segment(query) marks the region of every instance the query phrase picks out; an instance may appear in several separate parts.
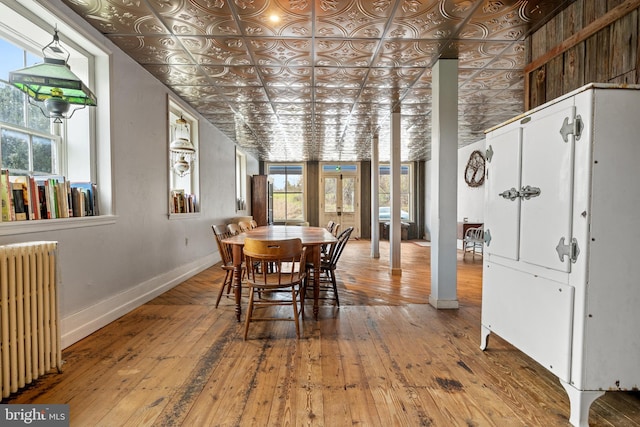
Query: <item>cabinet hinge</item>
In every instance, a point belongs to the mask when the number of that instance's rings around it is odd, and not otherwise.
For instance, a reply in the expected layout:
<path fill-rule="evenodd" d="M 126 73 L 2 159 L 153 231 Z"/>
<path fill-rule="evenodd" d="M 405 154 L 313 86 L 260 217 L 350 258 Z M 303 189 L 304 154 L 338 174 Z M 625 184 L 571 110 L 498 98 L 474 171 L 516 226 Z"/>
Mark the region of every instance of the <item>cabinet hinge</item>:
<path fill-rule="evenodd" d="M 560 130 L 560 135 L 561 133 L 564 143 L 568 142 L 568 135 L 573 134 L 576 141 L 580 139 L 582 131 L 584 127 L 584 124 L 582 120 L 580 115 L 577 115 L 573 123 L 569 123 L 569 118 L 565 117 L 563 124 Z"/>
<path fill-rule="evenodd" d="M 484 243 L 487 245 L 485 246 L 489 246 L 491 241 L 491 233 L 489 229 L 488 229 L 484 231 Z"/>
<path fill-rule="evenodd" d="M 493 149 L 491 145 L 490 144 L 486 151 L 485 155 L 486 161 L 490 163 L 494 153 Z"/>
<path fill-rule="evenodd" d="M 572 238 L 570 244 L 565 244 L 565 239 L 563 236 L 556 247 L 556 250 L 559 256 L 560 261 L 564 263 L 564 257 L 568 256 L 571 262 L 574 263 L 577 261 L 578 256 L 580 252 L 577 240 L 576 238 Z"/>

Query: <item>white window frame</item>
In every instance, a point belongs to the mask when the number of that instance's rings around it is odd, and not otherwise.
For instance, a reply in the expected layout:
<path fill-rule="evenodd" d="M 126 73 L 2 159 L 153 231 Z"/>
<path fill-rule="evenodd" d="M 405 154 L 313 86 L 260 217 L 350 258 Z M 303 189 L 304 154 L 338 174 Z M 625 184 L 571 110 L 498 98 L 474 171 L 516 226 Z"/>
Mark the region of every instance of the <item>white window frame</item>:
<path fill-rule="evenodd" d="M 286 219 L 275 219 L 275 210 L 273 219 L 274 223 L 279 222 L 291 223 L 294 222 L 303 222 L 307 221 L 306 209 L 307 207 L 306 199 L 307 195 L 307 168 L 305 163 L 293 162 L 295 163 L 283 162 L 275 162 L 271 163 L 267 163 L 265 170 L 270 182 L 274 182 L 270 173 L 269 173 L 272 166 L 278 167 L 279 166 L 300 166 L 302 169 L 302 213 L 302 220 Z M 281 192 L 276 192 L 274 187 L 273 195 Z"/>
<path fill-rule="evenodd" d="M 410 162 L 403 162 L 400 166 L 401 168 L 408 167 L 409 187 L 409 191 L 408 195 L 409 203 L 408 210 L 409 208 L 409 221 L 414 222 L 415 220 L 415 205 L 414 170 L 414 164 Z M 386 163 L 380 163 L 379 168 L 379 183 L 381 182 L 380 173 L 380 169 L 384 167 L 390 168 L 390 164 L 385 162 Z M 391 197 L 390 193 L 384 193 L 380 192 L 380 186 L 378 189 L 378 199 L 381 194 L 389 194 L 389 198 Z M 384 205 L 379 204 L 379 208 Z M 383 222 L 386 220 L 380 220 Z"/>

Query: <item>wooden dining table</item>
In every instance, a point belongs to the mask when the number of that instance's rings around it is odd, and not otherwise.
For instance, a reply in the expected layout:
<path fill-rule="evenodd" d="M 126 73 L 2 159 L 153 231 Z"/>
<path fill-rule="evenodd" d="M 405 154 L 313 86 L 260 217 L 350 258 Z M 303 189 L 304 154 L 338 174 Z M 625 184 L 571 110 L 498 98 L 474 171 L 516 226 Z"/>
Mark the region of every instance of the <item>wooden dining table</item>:
<path fill-rule="evenodd" d="M 321 247 L 325 244 L 331 244 L 337 241 L 336 237 L 324 227 L 269 225 L 255 228 L 239 234 L 223 239 L 224 243 L 232 245 L 234 272 L 234 287 L 236 320 L 241 321 L 242 267 L 244 241 L 247 237 L 262 240 L 279 240 L 297 238 L 301 240 L 303 247 L 307 247 L 307 259 L 311 261 L 314 267 L 314 273 L 313 314 L 317 321 L 319 309 L 318 305 L 320 288 L 319 289 L 321 258 Z"/>

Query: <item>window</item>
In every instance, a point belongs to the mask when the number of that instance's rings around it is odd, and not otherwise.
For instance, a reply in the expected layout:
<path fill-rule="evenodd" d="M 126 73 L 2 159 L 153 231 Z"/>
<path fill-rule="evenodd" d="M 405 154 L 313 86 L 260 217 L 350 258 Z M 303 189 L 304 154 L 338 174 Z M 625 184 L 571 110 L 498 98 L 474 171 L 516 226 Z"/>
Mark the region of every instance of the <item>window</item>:
<path fill-rule="evenodd" d="M 25 176 L 33 175 L 36 181 L 43 176 L 61 178 L 91 195 L 91 201 L 100 200 L 100 209 L 96 206 L 92 211 L 73 208 L 69 207 L 69 216 L 98 215 L 110 215 L 112 202 L 111 157 L 109 122 L 109 57 L 104 48 L 89 40 L 67 23 L 65 17 L 56 16 L 54 9 L 45 8 L 35 2 L 14 2 L 0 1 L 0 14 L 3 18 L 0 27 L 0 121 L 0 166 L 9 172 L 10 177 L 17 177 L 16 182 L 24 182 Z M 61 46 L 70 54 L 67 60 L 65 53 L 58 57 L 47 49 L 47 56 L 66 60 L 69 67 L 97 96 L 99 105 L 104 104 L 104 108 L 98 112 L 92 106 L 79 109 L 73 104 L 68 114 L 73 116 L 58 123 L 45 116 L 35 101 L 9 83 L 9 72 L 44 62 L 42 49 L 53 41 L 54 27 L 58 31 Z M 30 231 L 71 228 L 108 223 L 114 219 L 86 218 L 81 224 L 47 221 L 28 221 Z M 9 235 L 24 232 L 16 223 L 0 226 L 0 235 Z M 95 131 L 98 122 L 104 124 L 98 136 Z M 94 198 L 97 183 L 100 197 Z M 27 184 L 32 187 L 36 199 L 35 184 Z M 35 215 L 27 219 L 45 219 Z M 82 198 L 84 208 L 86 199 Z"/>
<path fill-rule="evenodd" d="M 236 181 L 235 185 L 236 191 L 236 211 L 242 211 L 246 210 L 247 181 L 246 166 L 246 155 L 240 151 L 241 150 L 236 149 L 236 160 L 235 169 Z"/>
<path fill-rule="evenodd" d="M 304 207 L 304 190 L 305 186 L 304 173 L 304 166 L 301 164 L 269 164 L 267 167 L 267 173 L 269 177 L 269 181 L 273 183 L 273 217 L 274 221 L 304 221 L 305 216 Z"/>
<path fill-rule="evenodd" d="M 401 215 L 401 220 L 411 220 L 413 214 L 412 203 L 413 197 L 412 172 L 412 168 L 411 164 L 402 164 L 400 176 L 400 193 Z M 390 209 L 391 201 L 391 178 L 389 165 L 380 165 L 379 170 L 379 220 L 383 221 L 390 220 L 391 213 Z"/>
<path fill-rule="evenodd" d="M 199 212 L 199 176 L 197 156 L 198 146 L 198 120 L 189 113 L 177 103 L 169 99 L 168 103 L 169 117 L 168 127 L 169 143 L 169 157 L 170 187 L 169 208 L 170 214 L 182 214 Z"/>
<path fill-rule="evenodd" d="M 2 65 L 3 71 L 0 77 L 0 147 L 2 168 L 9 170 L 12 175 L 31 175 L 60 174 L 59 154 L 61 147 L 60 126 L 53 126 L 50 120 L 41 113 L 37 107 L 27 102 L 27 95 L 8 83 L 8 71 L 19 69 L 42 62 L 42 58 L 31 54 L 23 48 L 3 39 L 0 32 L 0 48 L 1 56 L 6 59 Z"/>

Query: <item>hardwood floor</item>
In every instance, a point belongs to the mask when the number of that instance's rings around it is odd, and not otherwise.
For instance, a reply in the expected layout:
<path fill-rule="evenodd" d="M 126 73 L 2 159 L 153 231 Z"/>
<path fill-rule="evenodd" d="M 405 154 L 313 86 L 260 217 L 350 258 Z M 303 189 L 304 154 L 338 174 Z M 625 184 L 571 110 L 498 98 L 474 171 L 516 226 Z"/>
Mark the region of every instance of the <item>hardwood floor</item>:
<path fill-rule="evenodd" d="M 371 259 L 369 241 L 349 241 L 338 267 L 341 308 L 335 308 L 328 300 L 321 308 L 318 322 L 312 319 L 310 309 L 305 313 L 302 340 L 296 340 L 293 322 L 252 323 L 246 343 L 242 338 L 242 325 L 235 321 L 233 299 L 224 297 L 218 309 L 214 306 L 223 271 L 217 266 L 206 270 L 63 351 L 64 372 L 48 374 L 27 389 L 1 403 L 69 403 L 72 426 L 276 426 L 288 425 L 337 426 L 569 426 L 569 400 L 556 378 L 538 364 L 493 334 L 486 352 L 480 350 L 481 257 L 458 257 L 459 310 L 436 310 L 426 303 L 430 293 L 429 248 L 410 242 L 402 242 L 402 276 L 388 276 L 388 242 L 381 242 L 381 259 Z M 611 392 L 594 402 L 590 412 L 590 426 L 640 426 L 640 394 L 636 392 Z"/>

